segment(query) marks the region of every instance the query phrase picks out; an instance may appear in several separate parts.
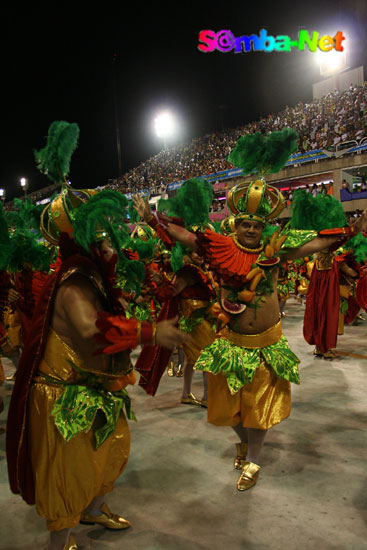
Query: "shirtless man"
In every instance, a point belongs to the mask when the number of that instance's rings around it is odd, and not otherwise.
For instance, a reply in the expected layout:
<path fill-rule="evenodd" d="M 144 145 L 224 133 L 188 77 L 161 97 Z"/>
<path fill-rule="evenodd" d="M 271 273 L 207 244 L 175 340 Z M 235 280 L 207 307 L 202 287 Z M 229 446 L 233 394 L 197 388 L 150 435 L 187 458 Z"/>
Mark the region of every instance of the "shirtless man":
<path fill-rule="evenodd" d="M 107 290 L 100 266 L 107 266 L 115 252 L 106 239 L 98 245 L 98 252 L 89 256 L 72 256 L 66 259 L 38 302 L 33 329 L 20 364 L 8 419 L 13 425 L 19 422 L 26 427 L 26 439 L 28 441 L 24 453 L 20 450 L 24 438 L 19 434 L 19 423 L 14 430 L 14 437 L 7 439 L 9 478 L 13 492 L 20 493 L 28 504 L 35 504 L 39 514 L 47 520 L 47 526 L 50 532 L 49 550 L 75 550 L 77 546 L 69 530 L 79 523 L 99 524 L 107 529 L 120 530 L 128 527 L 131 523 L 110 511 L 104 500 L 106 494 L 112 490 L 116 480 L 125 468 L 129 456 L 130 436 L 127 418 L 134 418 L 130 411 L 130 401 L 124 386 L 135 381 L 129 356 L 131 348 L 141 343 L 154 342 L 169 349 L 181 343 L 188 337 L 176 328 L 177 318 L 158 323 L 140 323 L 132 319 L 125 319 L 122 308 L 120 314 L 116 314 L 116 304 L 112 307 L 114 296 Z M 115 321 L 121 327 L 113 345 L 118 348 L 114 354 L 108 350 L 98 355 L 93 354 L 102 347 L 95 340 L 96 334 L 102 338 L 102 345 L 111 344 L 107 337 L 103 343 L 104 325 Z M 18 403 L 29 403 L 24 409 Z M 44 346 L 43 352 L 36 351 Z"/>
<path fill-rule="evenodd" d="M 267 431 L 272 426 L 289 416 L 291 407 L 290 381 L 299 383 L 298 359 L 290 349 L 281 329 L 277 288 L 279 260 L 260 262 L 264 246 L 260 243 L 265 222 L 280 214 L 271 203 L 272 196 L 264 207 L 258 202 L 259 192 L 261 197 L 265 196 L 261 193 L 265 184 L 262 179 L 248 184 L 240 184 L 232 195 L 237 201 L 234 213 L 236 217 L 235 234 L 231 236 L 217 235 L 210 231 L 194 234 L 158 215 L 152 215 L 148 203 L 137 197 L 135 203 L 138 212 L 151 226 L 167 232 L 169 237 L 194 250 L 198 250 L 208 264 L 210 269 L 217 274 L 221 282 L 221 306 L 231 313 L 227 327 L 221 330 L 213 344 L 204 349 L 194 368 L 209 371 L 208 392 L 208 421 L 216 425 L 230 425 L 240 437 L 234 467 L 243 470 L 237 484 L 238 490 L 246 490 L 256 484 L 260 468 L 259 457 Z M 297 247 L 292 242 L 292 249 L 284 241 L 285 251 L 282 255 L 282 262 L 304 257 L 328 248 L 339 239 L 335 236 L 318 236 Z M 260 265 L 267 274 L 262 276 L 263 290 L 255 290 L 247 278 L 255 265 Z M 367 210 L 354 225 L 354 233 L 367 227 Z M 256 205 L 251 211 L 246 208 L 249 204 Z"/>

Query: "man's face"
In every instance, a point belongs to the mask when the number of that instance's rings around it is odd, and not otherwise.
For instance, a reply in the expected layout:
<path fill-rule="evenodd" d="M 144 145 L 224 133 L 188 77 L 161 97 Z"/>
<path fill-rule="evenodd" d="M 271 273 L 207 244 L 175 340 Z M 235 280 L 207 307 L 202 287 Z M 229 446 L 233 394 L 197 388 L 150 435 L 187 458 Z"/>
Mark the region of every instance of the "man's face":
<path fill-rule="evenodd" d="M 112 257 L 116 252 L 114 248 L 111 245 L 110 240 L 106 239 L 101 242 L 100 249 L 102 255 L 104 259 L 108 262 L 110 261 Z"/>
<path fill-rule="evenodd" d="M 191 252 L 190 255 L 191 259 L 195 265 L 201 266 L 204 262 L 204 259 L 200 255 L 195 252 Z"/>
<path fill-rule="evenodd" d="M 162 256 L 162 260 L 163 264 L 166 269 L 170 269 L 171 267 L 171 256 L 168 254 L 163 254 Z"/>
<path fill-rule="evenodd" d="M 259 244 L 263 230 L 263 226 L 260 222 L 248 220 L 239 220 L 236 224 L 236 235 L 239 242 L 242 245 L 249 248 L 256 248 Z"/>

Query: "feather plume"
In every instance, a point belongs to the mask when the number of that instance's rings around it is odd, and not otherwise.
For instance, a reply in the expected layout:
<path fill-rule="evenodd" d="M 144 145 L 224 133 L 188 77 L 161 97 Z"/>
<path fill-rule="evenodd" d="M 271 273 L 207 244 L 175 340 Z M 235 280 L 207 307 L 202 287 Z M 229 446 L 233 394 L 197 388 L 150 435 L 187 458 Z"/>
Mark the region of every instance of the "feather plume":
<path fill-rule="evenodd" d="M 52 181 L 56 183 L 62 183 L 67 175 L 69 174 L 71 157 L 77 146 L 79 135 L 79 126 L 75 123 L 69 123 L 65 121 L 54 121 L 50 126 L 47 139 L 47 143 L 45 147 L 39 151 L 34 151 L 34 154 L 38 169 Z"/>
<path fill-rule="evenodd" d="M 266 136 L 259 132 L 252 134 L 248 134 L 239 138 L 235 147 L 229 156 L 228 159 L 233 165 L 242 169 L 244 174 L 250 174 L 254 172 L 259 172 L 263 174 L 267 172 L 275 173 L 281 170 L 288 160 L 291 154 L 297 150 L 297 143 L 298 135 L 296 131 L 290 128 L 285 128 L 281 131 L 277 132 L 273 132 Z"/>
<path fill-rule="evenodd" d="M 293 229 L 303 229 L 320 231 L 324 229 L 331 229 L 337 227 L 344 227 L 347 223 L 346 217 L 341 203 L 336 199 L 330 195 L 319 194 L 314 197 L 309 193 L 302 189 L 298 189 L 294 193 L 293 199 L 291 205 L 291 220 L 290 227 Z"/>
<path fill-rule="evenodd" d="M 207 180 L 196 178 L 186 180 L 178 190 L 177 195 L 168 199 L 161 199 L 158 203 L 158 211 L 164 211 L 170 216 L 181 218 L 187 228 L 194 226 L 206 226 L 209 222 L 209 209 L 214 195 L 212 186 Z"/>

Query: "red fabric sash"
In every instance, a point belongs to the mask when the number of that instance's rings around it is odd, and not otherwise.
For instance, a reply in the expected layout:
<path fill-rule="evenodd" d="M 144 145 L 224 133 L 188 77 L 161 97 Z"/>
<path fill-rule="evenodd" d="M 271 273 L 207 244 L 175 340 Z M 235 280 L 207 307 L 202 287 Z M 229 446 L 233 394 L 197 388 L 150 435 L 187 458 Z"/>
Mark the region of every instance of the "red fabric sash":
<path fill-rule="evenodd" d="M 336 348 L 337 338 L 340 298 L 339 283 L 339 274 L 337 264 L 334 260 L 331 269 L 327 270 L 317 270 L 315 265 L 312 272 L 307 294 L 303 331 L 305 340 L 311 345 L 316 345 L 319 350 L 324 353 L 329 349 Z"/>
<path fill-rule="evenodd" d="M 142 350 L 137 360 L 134 368 L 140 373 L 139 385 L 145 390 L 148 395 L 154 396 L 158 388 L 162 376 L 172 354 L 172 350 L 158 346 L 153 346 L 145 345 Z M 175 296 L 164 303 L 158 317 L 157 322 L 173 318 L 178 314 L 179 297 Z"/>

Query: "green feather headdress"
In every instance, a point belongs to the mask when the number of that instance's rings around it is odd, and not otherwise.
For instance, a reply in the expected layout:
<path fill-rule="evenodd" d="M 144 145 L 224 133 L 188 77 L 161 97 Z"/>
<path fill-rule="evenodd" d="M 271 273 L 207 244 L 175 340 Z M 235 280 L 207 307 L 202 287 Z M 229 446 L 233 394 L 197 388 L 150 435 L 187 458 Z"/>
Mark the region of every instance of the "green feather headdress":
<path fill-rule="evenodd" d="M 79 135 L 79 126 L 75 123 L 69 123 L 65 121 L 54 121 L 49 128 L 47 139 L 47 145 L 39 151 L 34 151 L 34 154 L 38 169 L 49 178 L 53 182 L 61 184 L 69 173 L 71 157 L 77 146 Z"/>
<path fill-rule="evenodd" d="M 341 203 L 331 195 L 327 194 L 319 194 L 315 197 L 310 193 L 302 189 L 298 189 L 294 193 L 290 209 L 291 215 L 290 227 L 293 229 L 303 229 L 319 231 L 325 229 L 329 229 L 337 227 L 344 227 L 347 223 L 346 217 Z"/>
<path fill-rule="evenodd" d="M 209 211 L 213 198 L 214 194 L 212 186 L 206 179 L 193 178 L 186 180 L 178 190 L 176 196 L 168 199 L 161 199 L 158 203 L 158 211 L 165 211 L 167 215 L 177 217 L 182 219 L 186 228 L 190 228 L 194 226 L 202 227 L 209 223 Z"/>
<path fill-rule="evenodd" d="M 145 275 L 144 265 L 138 261 L 128 259 L 122 250 L 130 246 L 130 234 L 128 226 L 124 222 L 128 205 L 128 201 L 125 196 L 116 191 L 110 190 L 105 190 L 92 196 L 88 201 L 77 208 L 73 213 L 73 235 L 76 242 L 88 252 L 90 252 L 92 245 L 98 240 L 109 238 L 112 246 L 116 250 L 118 258 L 117 269 L 120 276 L 126 281 L 125 288 L 140 293 L 140 284 L 143 280 Z"/>
<path fill-rule="evenodd" d="M 285 128 L 278 132 L 273 132 L 266 136 L 259 132 L 252 134 L 248 134 L 239 138 L 235 147 L 228 157 L 228 161 L 237 167 L 241 168 L 244 174 L 250 174 L 254 172 L 258 172 L 262 175 L 268 172 L 273 173 L 279 172 L 287 162 L 291 154 L 297 151 L 297 145 L 298 135 L 296 131 L 290 128 Z"/>
<path fill-rule="evenodd" d="M 52 260 L 53 251 L 41 242 L 42 237 L 39 226 L 40 212 L 40 208 L 35 206 L 27 199 L 24 201 L 15 198 L 14 203 L 17 210 L 4 213 L 2 206 L 0 204 L 0 270 L 7 270 L 13 272 L 18 272 L 28 265 L 32 270 L 48 271 Z"/>
<path fill-rule="evenodd" d="M 154 258 L 154 255 L 157 244 L 157 239 L 151 238 L 146 241 L 144 241 L 138 238 L 134 238 L 136 239 L 131 239 L 130 243 L 130 247 L 133 251 L 137 252 L 140 260 L 150 260 Z"/>
<path fill-rule="evenodd" d="M 158 203 L 158 211 L 164 210 L 169 216 L 177 217 L 182 219 L 186 228 L 190 230 L 193 228 L 198 229 L 203 229 L 209 225 L 210 220 L 209 215 L 209 211 L 214 195 L 212 185 L 205 179 L 194 178 L 186 180 L 178 190 L 176 196 L 168 199 L 161 199 Z M 184 266 L 183 261 L 183 255 L 189 251 L 177 242 L 175 246 L 172 250 L 171 263 L 173 271 L 176 272 Z"/>
<path fill-rule="evenodd" d="M 367 262 L 367 238 L 361 232 L 351 239 L 344 245 L 347 250 L 353 252 L 355 259 L 357 263 L 362 263 Z"/>

